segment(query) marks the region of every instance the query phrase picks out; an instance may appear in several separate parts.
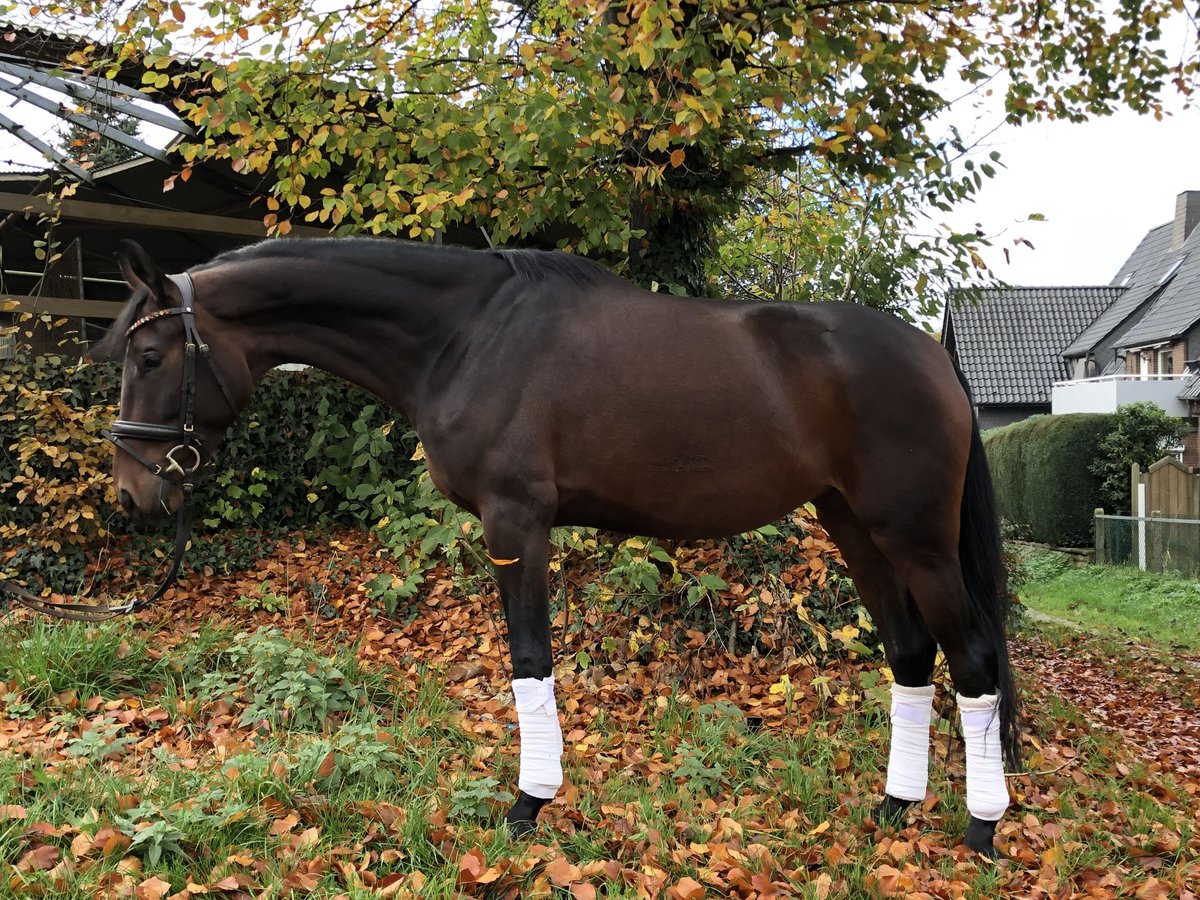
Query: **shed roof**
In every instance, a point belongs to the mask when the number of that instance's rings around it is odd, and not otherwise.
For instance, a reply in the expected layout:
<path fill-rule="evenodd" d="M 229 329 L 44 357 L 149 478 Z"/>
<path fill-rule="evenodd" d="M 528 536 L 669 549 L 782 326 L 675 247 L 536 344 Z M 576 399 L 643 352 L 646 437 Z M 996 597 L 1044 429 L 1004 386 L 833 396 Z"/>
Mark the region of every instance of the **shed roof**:
<path fill-rule="evenodd" d="M 1050 403 L 1053 383 L 1069 376 L 1068 367 L 1061 350 L 1122 295 L 1125 289 L 1117 286 L 1086 286 L 1082 287 L 1008 287 L 975 290 L 975 303 L 967 300 L 949 312 L 942 339 L 957 356 L 977 404 L 1009 404 L 1022 405 Z"/>

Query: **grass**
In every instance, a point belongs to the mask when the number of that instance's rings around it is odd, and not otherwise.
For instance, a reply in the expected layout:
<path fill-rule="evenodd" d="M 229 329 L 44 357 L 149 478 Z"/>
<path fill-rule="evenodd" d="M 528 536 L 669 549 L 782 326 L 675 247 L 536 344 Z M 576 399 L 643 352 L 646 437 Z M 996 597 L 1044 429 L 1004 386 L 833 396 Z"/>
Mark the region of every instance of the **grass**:
<path fill-rule="evenodd" d="M 770 883 L 778 897 L 873 897 L 885 890 L 985 898 L 1054 885 L 1080 887 L 1096 872 L 1123 870 L 1131 893 L 1143 882 L 1139 861 L 1154 856 L 1159 874 L 1184 876 L 1194 828 L 1160 788 L 1182 794 L 1169 778 L 1132 764 L 1119 771 L 1120 741 L 1088 727 L 1080 712 L 1052 698 L 1033 704 L 1040 741 L 1027 774 L 1012 781 L 1023 807 L 1006 818 L 1000 836 L 1011 860 L 1001 869 L 950 850 L 966 825 L 959 759 L 945 735 L 936 739 L 931 799 L 902 832 L 879 831 L 870 821 L 887 747 L 884 708 L 868 691 L 845 705 L 811 703 L 781 725 L 758 727 L 733 702 L 695 702 L 676 689 L 622 700 L 619 694 L 564 729 L 582 728 L 564 759 L 570 785 L 531 840 L 513 841 L 500 824 L 517 776 L 516 733 L 499 723 L 486 733 L 436 676 L 362 667 L 351 644 L 314 649 L 305 635 L 209 629 L 164 648 L 131 622 L 92 627 L 0 619 L 0 680 L 11 686 L 0 700 L 0 737 L 15 735 L 0 757 L 0 847 L 0 897 L 41 895 L 83 900 L 107 889 L 114 895 L 158 896 L 156 878 L 176 892 L 193 883 L 220 897 L 234 885 L 255 897 L 309 896 L 325 898 L 420 897 L 700 896 L 672 888 L 695 882 L 715 896 L 751 896 Z M 30 869 L 30 853 L 52 853 L 54 866 Z M 1074 734 L 1070 755 L 1050 735 Z"/>
<path fill-rule="evenodd" d="M 1180 648 L 1190 652 L 1200 651 L 1200 582 L 1175 576 L 1114 567 L 1074 566 L 1065 554 L 1030 548 L 1019 550 L 1021 559 L 1015 586 L 1024 606 L 1043 614 L 1068 621 L 1099 634 L 1129 637 L 1167 648 Z"/>

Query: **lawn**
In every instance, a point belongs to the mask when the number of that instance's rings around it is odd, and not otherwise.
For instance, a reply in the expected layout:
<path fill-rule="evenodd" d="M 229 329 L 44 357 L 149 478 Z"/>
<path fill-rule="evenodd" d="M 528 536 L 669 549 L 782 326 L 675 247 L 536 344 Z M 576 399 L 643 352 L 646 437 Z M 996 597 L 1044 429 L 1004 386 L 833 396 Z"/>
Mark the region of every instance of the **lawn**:
<path fill-rule="evenodd" d="M 1195 770 L 1165 768 L 1046 688 L 1043 666 L 1059 649 L 1076 659 L 1090 651 L 1054 629 L 1025 631 L 1013 645 L 1028 704 L 1027 769 L 1009 781 L 1015 803 L 999 830 L 1000 863 L 986 862 L 954 844 L 965 828 L 961 747 L 943 683 L 930 796 L 899 830 L 879 828 L 869 816 L 879 796 L 886 743 L 885 670 L 847 648 L 826 658 L 733 652 L 690 626 L 671 607 L 647 605 L 633 622 L 620 611 L 559 613 L 559 700 L 564 719 L 566 784 L 532 838 L 515 842 L 498 825 L 516 778 L 517 752 L 503 635 L 495 597 L 464 593 L 434 573 L 417 599 L 384 618 L 355 580 L 369 551 L 350 537 L 325 543 L 282 544 L 243 576 L 192 577 L 161 610 L 103 626 L 50 623 L 13 611 L 0 618 L 0 896 L 182 898 L 555 897 L 994 897 L 998 896 L 1185 897 L 1200 877 Z M 318 606 L 300 585 L 318 559 L 326 580 Z M 605 640 L 637 631 L 648 640 Z"/>
<path fill-rule="evenodd" d="M 1023 604 L 1038 613 L 1075 623 L 1097 633 L 1134 638 L 1166 649 L 1178 648 L 1192 654 L 1200 652 L 1200 581 L 1128 568 L 1074 565 L 1067 555 L 1025 546 L 1016 551 L 1020 561 L 1015 587 Z"/>

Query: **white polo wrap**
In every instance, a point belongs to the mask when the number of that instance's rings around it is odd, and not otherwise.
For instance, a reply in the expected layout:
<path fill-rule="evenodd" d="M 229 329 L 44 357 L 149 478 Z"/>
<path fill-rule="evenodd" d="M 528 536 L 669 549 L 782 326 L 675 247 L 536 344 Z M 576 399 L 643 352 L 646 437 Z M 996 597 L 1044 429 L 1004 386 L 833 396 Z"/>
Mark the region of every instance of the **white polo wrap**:
<path fill-rule="evenodd" d="M 898 799 L 920 802 L 925 799 L 928 782 L 930 727 L 935 689 L 933 685 L 918 687 L 908 687 L 893 683 L 892 688 L 891 723 L 892 729 L 887 779 L 885 790 L 887 794 Z"/>
<path fill-rule="evenodd" d="M 957 694 L 957 702 L 959 707 L 966 752 L 966 789 L 968 810 L 972 816 L 985 821 L 997 821 L 1002 817 L 1009 804 L 1009 796 L 1004 777 L 1002 746 L 1000 736 L 999 695 L 993 694 L 970 698 Z"/>
<path fill-rule="evenodd" d="M 521 791 L 540 799 L 552 799 L 563 782 L 561 763 L 563 743 L 554 694 L 554 676 L 541 679 L 531 678 L 515 679 L 512 684 L 518 717 L 520 744 L 520 773 L 518 785 Z"/>

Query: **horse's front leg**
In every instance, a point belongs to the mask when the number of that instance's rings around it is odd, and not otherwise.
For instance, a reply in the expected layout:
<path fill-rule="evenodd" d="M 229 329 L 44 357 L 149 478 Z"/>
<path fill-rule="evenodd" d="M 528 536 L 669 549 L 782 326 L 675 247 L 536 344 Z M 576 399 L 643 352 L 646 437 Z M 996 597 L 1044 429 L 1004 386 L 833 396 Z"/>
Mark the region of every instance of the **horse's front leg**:
<path fill-rule="evenodd" d="M 563 780 L 561 761 L 563 745 L 555 698 L 548 595 L 548 562 L 549 530 L 554 512 L 544 504 L 503 499 L 480 505 L 488 553 L 493 562 L 508 625 L 510 651 L 513 668 L 513 693 L 518 716 L 520 745 L 519 796 L 506 817 L 513 836 L 521 836 L 533 830 L 538 812 L 554 797 Z"/>

